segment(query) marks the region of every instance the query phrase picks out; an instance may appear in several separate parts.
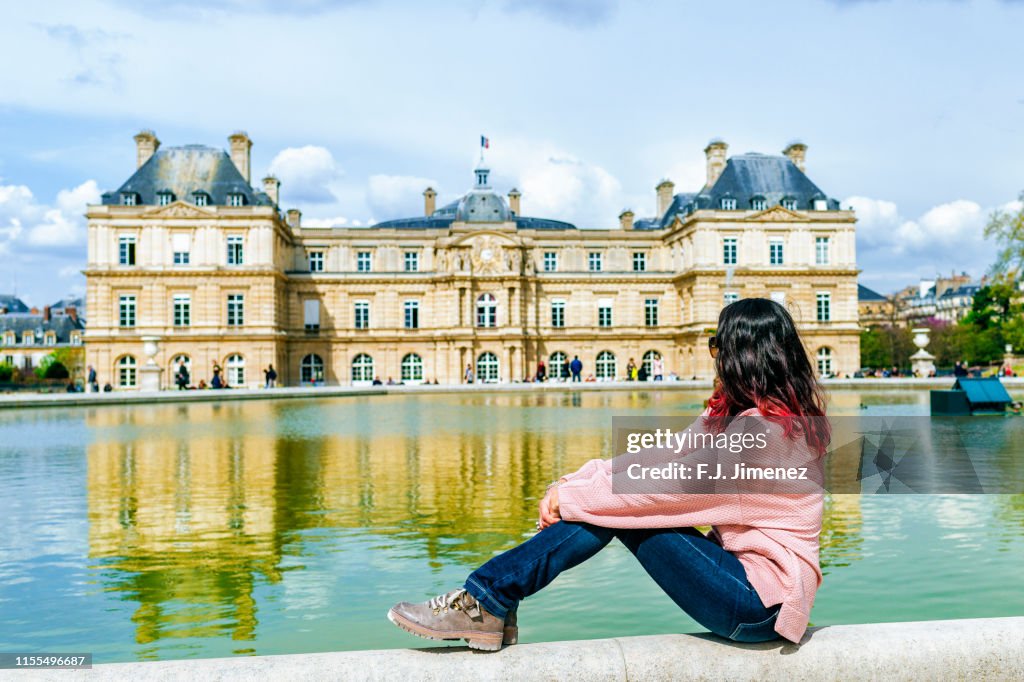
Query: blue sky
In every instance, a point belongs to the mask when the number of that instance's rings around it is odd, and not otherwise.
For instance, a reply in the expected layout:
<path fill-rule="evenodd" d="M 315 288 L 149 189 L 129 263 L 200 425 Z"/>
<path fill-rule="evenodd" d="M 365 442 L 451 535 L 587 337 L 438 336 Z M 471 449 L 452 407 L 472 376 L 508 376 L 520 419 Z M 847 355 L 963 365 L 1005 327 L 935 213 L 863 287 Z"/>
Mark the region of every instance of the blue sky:
<path fill-rule="evenodd" d="M 807 172 L 823 190 L 859 211 L 858 256 L 862 282 L 883 292 L 953 269 L 981 275 L 997 250 L 980 235 L 988 213 L 1012 204 L 1024 186 L 1024 85 L 1021 81 L 1023 2 L 999 0 L 736 2 L 577 0 L 278 0 L 86 0 L 4 5 L 0 31 L 0 286 L 39 306 L 84 287 L 84 205 L 125 180 L 134 168 L 134 132 L 152 127 L 165 145 L 196 143 L 224 146 L 231 131 L 244 128 L 253 139 L 254 181 L 270 170 L 282 179 L 282 205 L 301 207 L 305 219 L 350 226 L 421 212 L 423 187 L 431 183 L 446 201 L 469 188 L 480 133 L 490 136 L 494 185 L 523 190 L 523 213 L 573 221 L 581 227 L 612 227 L 622 207 L 653 214 L 657 181 L 668 176 L 680 191 L 698 189 L 704 178 L 703 146 L 714 136 L 727 140 L 731 152 L 778 152 L 793 138 L 808 143 Z"/>

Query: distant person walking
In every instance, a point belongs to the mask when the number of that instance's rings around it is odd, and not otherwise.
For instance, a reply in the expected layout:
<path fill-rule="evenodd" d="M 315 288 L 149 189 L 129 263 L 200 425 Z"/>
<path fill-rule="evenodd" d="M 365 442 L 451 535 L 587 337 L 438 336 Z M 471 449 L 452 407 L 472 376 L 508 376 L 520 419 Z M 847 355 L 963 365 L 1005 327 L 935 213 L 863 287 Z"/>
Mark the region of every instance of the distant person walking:
<path fill-rule="evenodd" d="M 547 369 L 545 364 L 543 360 L 539 360 L 537 365 L 536 380 L 538 382 L 545 382 L 547 374 Z"/>
<path fill-rule="evenodd" d="M 87 369 L 88 369 L 87 378 L 87 382 L 90 392 L 95 393 L 99 393 L 99 387 L 97 378 L 97 374 L 93 366 L 89 365 Z"/>
<path fill-rule="evenodd" d="M 464 376 L 465 383 L 469 384 L 473 384 L 475 378 L 473 369 L 471 364 L 467 364 Z"/>
<path fill-rule="evenodd" d="M 632 357 L 630 357 L 626 368 L 626 381 L 632 381 L 636 380 L 637 376 L 637 367 Z"/>
<path fill-rule="evenodd" d="M 264 369 L 265 379 L 265 388 L 274 388 L 276 385 L 277 374 L 271 363 L 265 371 Z"/>
<path fill-rule="evenodd" d="M 175 381 L 179 390 L 187 390 L 190 383 L 190 375 L 187 366 L 183 360 L 179 362 L 179 364 L 175 376 Z"/>
<path fill-rule="evenodd" d="M 566 358 L 561 365 L 561 377 L 564 382 L 569 381 L 571 372 L 570 369 L 570 361 Z"/>
<path fill-rule="evenodd" d="M 579 359 L 577 355 L 574 355 L 574 357 L 570 364 L 570 369 L 572 376 L 572 382 L 581 382 L 581 373 L 583 369 L 583 363 Z"/>
<path fill-rule="evenodd" d="M 652 368 L 651 372 L 654 381 L 663 381 L 665 371 L 664 360 L 660 354 L 655 354 L 651 364 Z"/>
<path fill-rule="evenodd" d="M 954 369 L 954 377 L 965 377 L 968 375 L 968 371 L 965 366 L 963 361 L 956 361 Z"/>
<path fill-rule="evenodd" d="M 215 366 L 210 384 L 212 389 L 221 389 L 225 387 L 225 384 L 220 375 L 220 371 L 221 371 L 219 366 Z"/>

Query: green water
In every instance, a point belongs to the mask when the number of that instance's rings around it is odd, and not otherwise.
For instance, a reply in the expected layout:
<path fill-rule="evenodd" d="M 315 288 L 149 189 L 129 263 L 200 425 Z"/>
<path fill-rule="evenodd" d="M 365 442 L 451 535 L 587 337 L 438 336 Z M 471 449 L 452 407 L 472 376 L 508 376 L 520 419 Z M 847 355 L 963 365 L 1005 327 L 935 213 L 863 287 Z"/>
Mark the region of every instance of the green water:
<path fill-rule="evenodd" d="M 474 566 L 531 535 L 538 496 L 552 479 L 610 451 L 612 414 L 698 414 L 704 393 L 639 391 L 561 394 L 457 394 L 3 411 L 0 423 L 0 652 L 93 652 L 98 662 L 419 646 L 427 644 L 396 629 L 383 617 L 390 604 L 402 599 L 425 599 L 459 584 Z M 811 619 L 816 624 L 1024 615 L 1024 495 L 843 495 L 828 500 L 822 544 L 823 583 Z M 701 629 L 662 594 L 622 546 L 617 543 L 522 605 L 520 613 L 521 642 L 695 631 Z M 856 412 L 864 402 L 872 414 L 927 414 L 926 391 L 835 391 L 832 413 Z"/>

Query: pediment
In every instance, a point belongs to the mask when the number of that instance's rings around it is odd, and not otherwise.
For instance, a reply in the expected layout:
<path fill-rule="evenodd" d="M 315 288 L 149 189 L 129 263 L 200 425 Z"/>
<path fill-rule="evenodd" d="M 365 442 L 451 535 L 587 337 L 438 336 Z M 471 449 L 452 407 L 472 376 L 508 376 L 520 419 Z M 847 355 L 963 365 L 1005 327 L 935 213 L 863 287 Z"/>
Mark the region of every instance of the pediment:
<path fill-rule="evenodd" d="M 460 236 L 451 243 L 452 246 L 473 246 L 479 243 L 485 242 L 493 246 L 512 246 L 519 247 L 520 241 L 515 235 L 495 230 L 477 230 Z"/>
<path fill-rule="evenodd" d="M 173 218 L 208 218 L 214 215 L 214 212 L 208 208 L 202 208 L 179 200 L 165 206 L 159 206 L 145 212 L 145 217 L 158 218 L 164 217 Z"/>
<path fill-rule="evenodd" d="M 751 221 L 780 222 L 805 222 L 809 220 L 807 217 L 778 205 L 776 205 L 758 213 L 751 215 L 747 220 Z"/>

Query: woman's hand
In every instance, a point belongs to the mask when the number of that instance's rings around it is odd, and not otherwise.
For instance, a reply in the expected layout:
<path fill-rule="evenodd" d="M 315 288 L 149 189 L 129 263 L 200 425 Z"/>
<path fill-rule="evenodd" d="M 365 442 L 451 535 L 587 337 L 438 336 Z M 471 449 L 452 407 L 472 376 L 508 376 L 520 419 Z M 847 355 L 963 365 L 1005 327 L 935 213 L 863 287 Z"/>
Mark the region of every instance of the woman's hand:
<path fill-rule="evenodd" d="M 554 485 L 549 488 L 539 506 L 539 520 L 537 526 L 540 531 L 551 525 L 561 520 L 559 509 L 558 494 L 558 486 Z"/>

